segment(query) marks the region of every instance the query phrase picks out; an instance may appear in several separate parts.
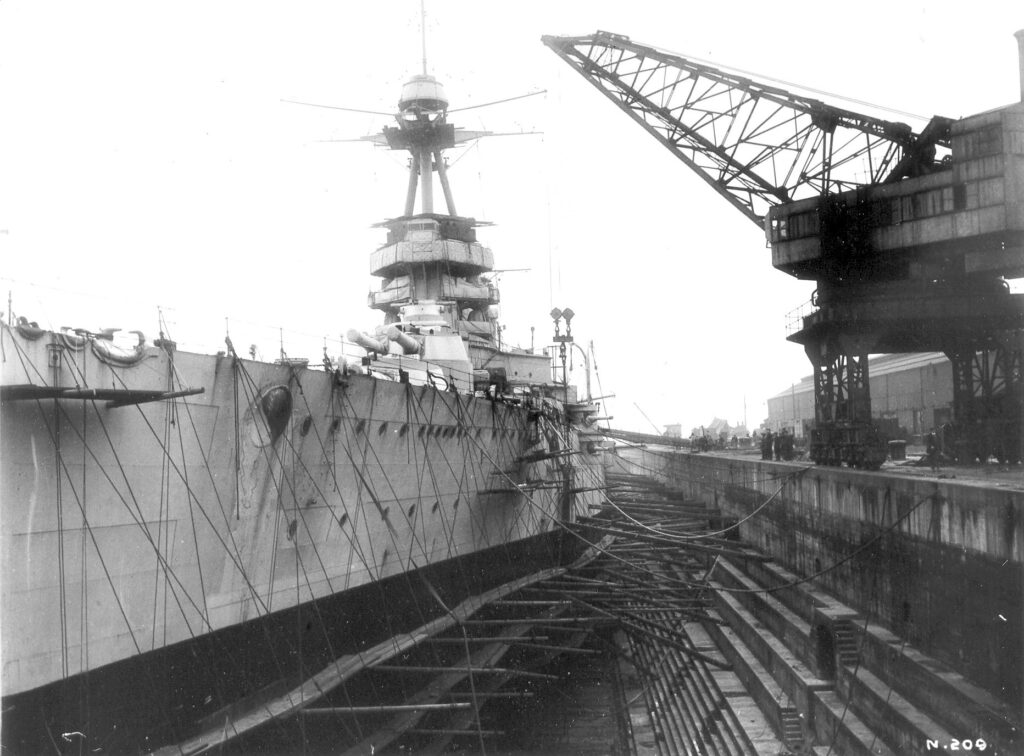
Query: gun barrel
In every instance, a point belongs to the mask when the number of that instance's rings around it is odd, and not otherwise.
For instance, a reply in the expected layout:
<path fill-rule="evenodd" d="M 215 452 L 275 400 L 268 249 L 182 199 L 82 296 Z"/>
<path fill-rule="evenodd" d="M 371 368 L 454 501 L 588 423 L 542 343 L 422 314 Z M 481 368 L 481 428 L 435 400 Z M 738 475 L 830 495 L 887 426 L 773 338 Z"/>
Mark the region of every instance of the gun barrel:
<path fill-rule="evenodd" d="M 379 354 L 387 354 L 389 350 L 388 342 L 375 339 L 367 334 L 358 331 L 354 329 L 350 329 L 347 333 L 347 339 L 371 352 L 375 352 Z"/>
<path fill-rule="evenodd" d="M 393 325 L 387 329 L 386 334 L 389 339 L 397 343 L 403 350 L 406 355 L 413 355 L 418 354 L 422 351 L 422 346 L 419 341 L 410 335 L 403 332 Z"/>

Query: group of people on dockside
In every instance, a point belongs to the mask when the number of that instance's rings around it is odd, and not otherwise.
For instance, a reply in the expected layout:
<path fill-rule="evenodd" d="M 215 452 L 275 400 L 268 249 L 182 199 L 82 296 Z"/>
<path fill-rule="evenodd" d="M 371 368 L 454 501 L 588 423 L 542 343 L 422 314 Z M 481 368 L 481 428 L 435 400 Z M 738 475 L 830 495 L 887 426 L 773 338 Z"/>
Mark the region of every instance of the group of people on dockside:
<path fill-rule="evenodd" d="M 780 432 L 774 433 L 767 429 L 761 439 L 761 455 L 763 460 L 789 461 L 795 458 L 794 445 L 794 434 L 787 428 L 783 428 Z"/>

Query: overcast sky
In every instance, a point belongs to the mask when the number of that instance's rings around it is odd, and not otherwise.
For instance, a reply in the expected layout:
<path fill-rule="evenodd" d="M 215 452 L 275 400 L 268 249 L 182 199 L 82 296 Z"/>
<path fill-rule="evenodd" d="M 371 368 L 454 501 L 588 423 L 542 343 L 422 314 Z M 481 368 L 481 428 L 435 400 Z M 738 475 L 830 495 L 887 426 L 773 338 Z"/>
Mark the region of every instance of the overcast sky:
<path fill-rule="evenodd" d="M 282 103 L 283 99 L 393 112 L 403 82 L 421 69 L 419 0 L 380 2 L 7 2 L 0 7 L 0 277 L 17 313 L 48 326 L 139 328 L 156 337 L 158 305 L 181 347 L 221 349 L 226 326 L 237 345 L 256 344 L 263 358 L 274 359 L 282 336 L 287 353 L 319 357 L 320 345 L 353 327 L 372 331 L 381 314 L 367 309 L 368 256 L 385 235 L 371 224 L 402 214 L 406 156 L 361 143 L 329 142 L 378 132 L 388 117 Z M 543 134 L 488 139 L 448 156 L 458 212 L 496 224 L 479 232 L 501 269 L 529 268 L 500 277 L 506 339 L 529 347 L 532 325 L 538 347 L 551 338 L 550 307 L 575 309 L 574 334 L 582 346 L 594 342 L 601 387 L 617 427 L 651 431 L 638 406 L 656 425 L 680 422 L 688 430 L 717 416 L 755 426 L 766 416 L 765 400 L 811 372 L 801 349 L 785 341 L 786 314 L 808 299 L 813 287 L 772 269 L 762 232 L 539 42 L 542 34 L 581 35 L 605 29 L 653 46 L 904 112 L 876 114 L 923 127 L 908 115 L 962 117 L 1019 99 L 1016 30 L 1024 27 L 1024 12 L 1013 2 L 614 2 L 477 2 L 427 2 L 427 68 L 444 84 L 453 109 L 546 89 L 545 95 L 450 116 L 459 127 Z M 817 95 L 855 111 L 868 107 Z"/>

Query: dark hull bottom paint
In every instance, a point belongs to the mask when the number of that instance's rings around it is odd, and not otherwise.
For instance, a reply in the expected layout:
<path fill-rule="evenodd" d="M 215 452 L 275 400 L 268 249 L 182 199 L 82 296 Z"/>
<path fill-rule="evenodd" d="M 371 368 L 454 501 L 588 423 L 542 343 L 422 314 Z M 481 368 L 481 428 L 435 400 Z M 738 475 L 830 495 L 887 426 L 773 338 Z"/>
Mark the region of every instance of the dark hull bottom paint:
<path fill-rule="evenodd" d="M 143 753 L 161 745 L 181 741 L 196 731 L 199 722 L 236 701 L 271 685 L 284 689 L 327 665 L 334 658 L 371 646 L 395 634 L 418 627 L 443 612 L 427 586 L 433 586 L 447 606 L 519 576 L 569 561 L 580 551 L 578 542 L 557 530 L 510 545 L 497 547 L 386 579 L 142 655 L 21 694 L 3 698 L 2 743 L 7 753 Z"/>

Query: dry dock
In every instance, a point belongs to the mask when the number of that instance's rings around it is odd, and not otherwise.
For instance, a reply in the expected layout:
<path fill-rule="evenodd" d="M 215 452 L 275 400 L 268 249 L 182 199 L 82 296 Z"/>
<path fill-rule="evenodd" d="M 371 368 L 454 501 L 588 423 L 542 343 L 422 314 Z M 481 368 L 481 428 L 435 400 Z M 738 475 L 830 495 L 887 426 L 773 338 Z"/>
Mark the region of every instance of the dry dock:
<path fill-rule="evenodd" d="M 872 473 L 717 455 L 694 455 L 648 449 L 624 453 L 610 476 L 609 505 L 594 524 L 599 532 L 616 532 L 616 541 L 582 572 L 548 587 L 578 608 L 597 605 L 615 619 L 594 628 L 588 647 L 603 652 L 600 656 L 563 660 L 557 680 L 535 687 L 535 697 L 505 712 L 506 737 L 485 752 L 512 755 L 528 754 L 922 754 L 960 750 L 1007 754 L 1024 753 L 1020 731 L 1021 511 L 1024 483 L 1015 470 L 889 470 Z M 706 519 L 698 534 L 694 520 Z"/>
<path fill-rule="evenodd" d="M 922 753 L 985 740 L 986 752 L 1017 753 L 1024 751 L 1020 738 L 1022 675 L 1022 553 L 1024 546 L 1024 480 L 1019 468 L 948 468 L 934 473 L 917 468 L 895 468 L 874 472 L 767 461 L 735 455 L 675 453 L 652 448 L 624 453 L 632 469 L 664 481 L 690 500 L 703 501 L 733 528 L 732 535 L 772 561 L 720 559 L 709 579 L 716 589 L 715 610 L 729 625 L 718 640 L 740 639 L 735 658 L 755 658 L 778 687 L 771 690 L 792 700 L 815 746 L 837 744 L 833 753 Z"/>
<path fill-rule="evenodd" d="M 959 750 L 1010 755 L 1024 752 L 1021 734 L 1021 570 L 1023 482 L 1015 475 L 942 472 L 943 478 L 920 470 L 867 472 L 713 454 L 692 454 L 647 448 L 620 453 L 608 471 L 608 496 L 581 525 L 579 535 L 594 546 L 577 563 L 502 587 L 450 610 L 450 619 L 366 652 L 373 660 L 336 696 L 222 750 L 231 753 L 451 753 L 500 755 L 745 756 L 798 754 L 883 756 Z"/>

